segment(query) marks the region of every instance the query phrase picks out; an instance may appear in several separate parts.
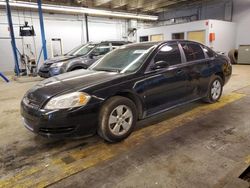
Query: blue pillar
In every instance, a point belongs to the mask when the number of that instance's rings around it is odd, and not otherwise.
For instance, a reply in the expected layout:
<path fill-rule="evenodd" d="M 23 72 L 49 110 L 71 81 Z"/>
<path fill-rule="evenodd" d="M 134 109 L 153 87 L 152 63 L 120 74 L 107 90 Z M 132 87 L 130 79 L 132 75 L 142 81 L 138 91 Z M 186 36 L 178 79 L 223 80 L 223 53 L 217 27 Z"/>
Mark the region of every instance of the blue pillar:
<path fill-rule="evenodd" d="M 38 10 L 39 14 L 40 26 L 41 32 L 42 44 L 44 59 L 45 61 L 47 58 L 47 52 L 46 41 L 44 27 L 43 17 L 42 8 L 42 0 L 39 0 L 37 1 L 38 5 Z"/>
<path fill-rule="evenodd" d="M 20 71 L 18 63 L 18 58 L 16 50 L 16 45 L 14 31 L 13 26 L 11 13 L 11 9 L 9 4 L 9 0 L 6 0 L 6 9 L 8 21 L 10 34 L 11 40 L 11 44 L 14 57 L 15 65 L 15 70 L 18 77 L 20 73 Z"/>
<path fill-rule="evenodd" d="M 4 76 L 4 74 L 0 72 L 0 77 L 1 77 L 7 82 L 9 82 L 8 78 Z"/>

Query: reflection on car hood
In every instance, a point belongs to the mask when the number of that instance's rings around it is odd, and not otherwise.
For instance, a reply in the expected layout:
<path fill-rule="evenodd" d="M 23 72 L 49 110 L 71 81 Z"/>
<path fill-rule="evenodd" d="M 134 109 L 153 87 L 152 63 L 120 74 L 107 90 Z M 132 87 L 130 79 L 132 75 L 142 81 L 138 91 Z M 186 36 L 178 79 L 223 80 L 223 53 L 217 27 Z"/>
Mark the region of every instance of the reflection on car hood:
<path fill-rule="evenodd" d="M 35 86 L 30 90 L 28 91 L 27 95 L 28 99 L 29 99 L 38 103 L 42 105 L 43 103 L 52 97 L 65 92 L 70 92 L 87 89 L 89 87 L 97 85 L 105 82 L 122 76 L 122 74 L 111 72 L 96 71 L 88 70 L 77 70 L 72 72 L 71 72 L 60 75 L 46 79 Z"/>
<path fill-rule="evenodd" d="M 78 70 L 74 71 L 64 74 L 59 75 L 53 78 L 57 80 L 56 82 L 60 82 L 66 85 L 71 88 L 76 90 L 81 89 L 85 89 L 93 85 L 94 85 L 108 81 L 118 77 L 121 77 L 122 75 L 115 72 L 108 72 L 100 71 L 86 70 L 80 69 L 82 70 Z"/>

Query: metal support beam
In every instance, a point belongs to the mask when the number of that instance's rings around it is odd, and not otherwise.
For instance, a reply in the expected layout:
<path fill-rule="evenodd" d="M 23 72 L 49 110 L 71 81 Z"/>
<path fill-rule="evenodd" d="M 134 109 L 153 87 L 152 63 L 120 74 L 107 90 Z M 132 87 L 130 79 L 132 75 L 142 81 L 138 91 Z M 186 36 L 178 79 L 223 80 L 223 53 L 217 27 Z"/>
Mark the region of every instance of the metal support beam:
<path fill-rule="evenodd" d="M 41 32 L 42 44 L 44 59 L 45 61 L 47 58 L 47 53 L 46 40 L 45 35 L 44 24 L 43 19 L 42 4 L 42 0 L 39 0 L 37 1 L 38 5 L 38 11 L 39 15 L 40 27 Z"/>
<path fill-rule="evenodd" d="M 11 40 L 11 44 L 14 57 L 15 65 L 15 71 L 17 76 L 19 76 L 20 72 L 19 66 L 18 63 L 18 58 L 16 49 L 16 45 L 14 32 L 12 18 L 11 13 L 11 9 L 9 4 L 9 0 L 6 0 L 6 9 L 8 21 L 10 34 Z"/>
<path fill-rule="evenodd" d="M 88 22 L 88 16 L 89 15 L 85 14 L 85 18 L 86 30 L 86 39 L 88 43 L 89 41 L 89 35 Z"/>

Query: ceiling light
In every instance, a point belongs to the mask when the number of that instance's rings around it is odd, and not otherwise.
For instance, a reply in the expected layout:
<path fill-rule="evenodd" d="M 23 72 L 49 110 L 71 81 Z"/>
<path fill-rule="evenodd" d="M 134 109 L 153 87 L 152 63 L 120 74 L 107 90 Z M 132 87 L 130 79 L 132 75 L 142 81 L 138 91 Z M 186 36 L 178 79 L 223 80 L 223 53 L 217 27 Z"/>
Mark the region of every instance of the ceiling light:
<path fill-rule="evenodd" d="M 76 7 L 65 6 L 61 6 L 46 4 L 42 4 L 42 9 L 44 10 L 61 12 L 65 12 L 79 14 L 87 14 L 99 16 L 107 16 L 116 17 L 133 19 L 152 20 L 157 20 L 158 18 L 158 16 L 147 15 L 141 14 L 137 14 L 121 12 L 104 10 L 94 9 L 90 8 Z M 36 3 L 19 1 L 11 1 L 9 2 L 10 6 L 24 8 L 37 9 L 38 7 Z M 4 1 L 0 1 L 0 5 L 6 5 L 6 2 Z"/>

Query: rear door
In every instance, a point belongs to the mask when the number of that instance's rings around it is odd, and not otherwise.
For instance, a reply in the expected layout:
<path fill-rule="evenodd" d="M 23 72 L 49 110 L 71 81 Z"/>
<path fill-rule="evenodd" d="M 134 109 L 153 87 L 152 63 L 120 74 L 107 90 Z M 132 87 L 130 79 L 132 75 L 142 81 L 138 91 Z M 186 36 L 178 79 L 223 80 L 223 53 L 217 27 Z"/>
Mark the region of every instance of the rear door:
<path fill-rule="evenodd" d="M 207 57 L 202 47 L 199 43 L 192 42 L 188 42 L 184 41 L 186 42 L 180 42 L 185 59 L 185 61 L 183 65 L 183 69 L 185 69 L 188 75 L 188 85 L 187 89 L 188 99 L 191 100 L 196 99 L 202 97 L 206 94 L 205 87 L 210 78 L 210 73 L 207 60 Z"/>

